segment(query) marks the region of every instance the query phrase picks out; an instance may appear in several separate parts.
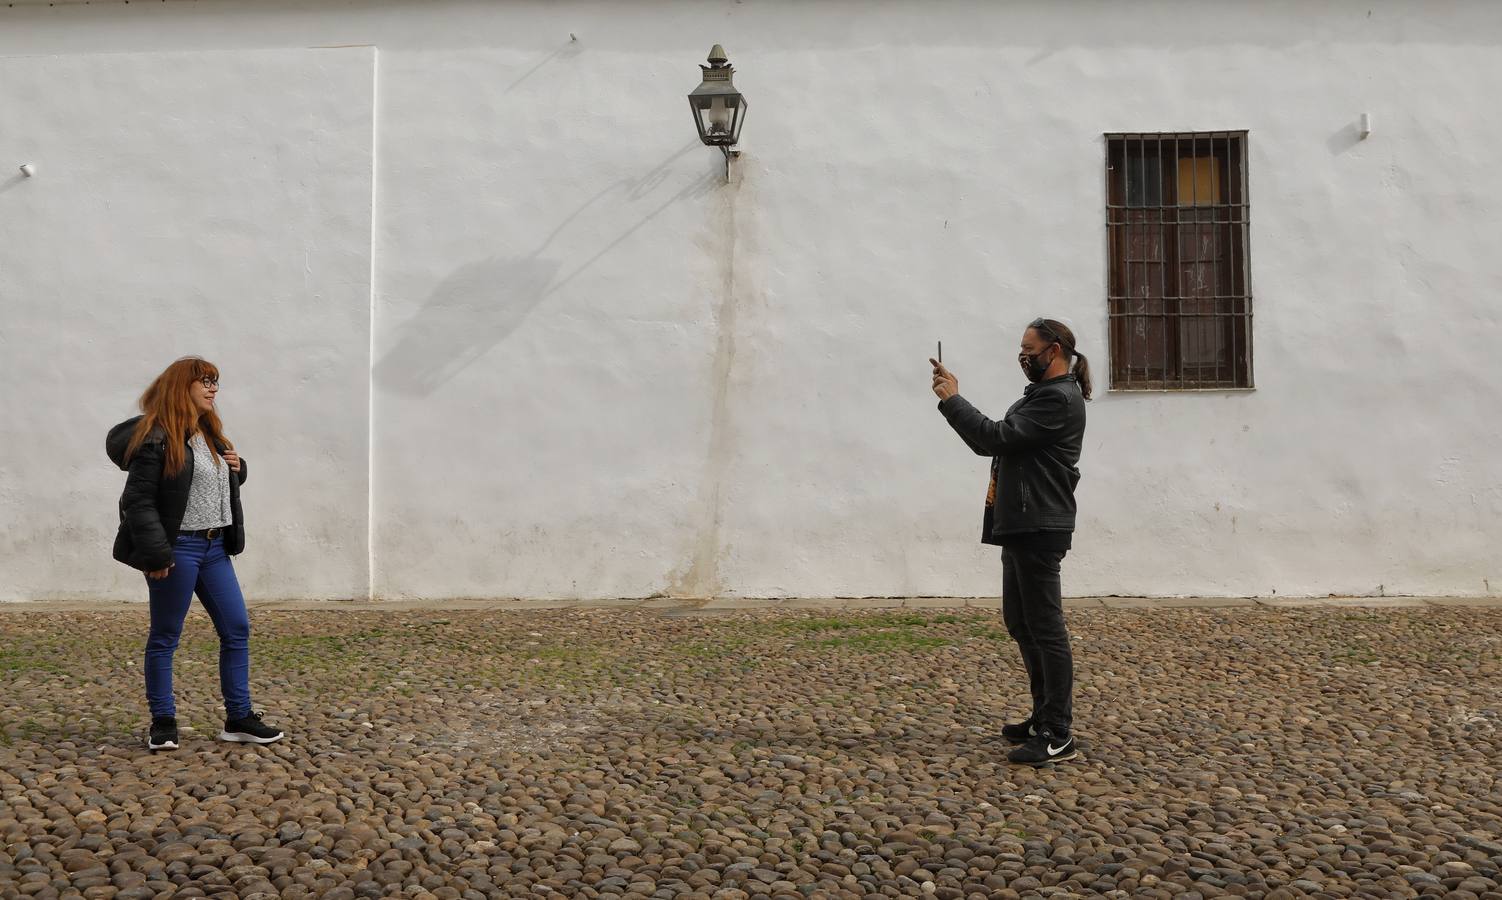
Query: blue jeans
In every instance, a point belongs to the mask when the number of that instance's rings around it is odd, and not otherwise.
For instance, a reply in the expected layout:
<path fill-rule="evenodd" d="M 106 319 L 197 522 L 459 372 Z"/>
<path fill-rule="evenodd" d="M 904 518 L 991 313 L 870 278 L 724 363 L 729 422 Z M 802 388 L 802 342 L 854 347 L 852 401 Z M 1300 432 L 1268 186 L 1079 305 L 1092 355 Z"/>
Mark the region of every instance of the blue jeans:
<path fill-rule="evenodd" d="M 220 640 L 219 672 L 222 695 L 228 719 L 242 718 L 253 712 L 248 682 L 250 625 L 244 599 L 231 562 L 224 549 L 222 538 L 177 536 L 174 547 L 174 566 L 163 580 L 147 579 L 150 596 L 150 633 L 146 644 L 144 670 L 148 705 L 152 716 L 175 716 L 172 661 L 195 590 L 214 625 Z"/>

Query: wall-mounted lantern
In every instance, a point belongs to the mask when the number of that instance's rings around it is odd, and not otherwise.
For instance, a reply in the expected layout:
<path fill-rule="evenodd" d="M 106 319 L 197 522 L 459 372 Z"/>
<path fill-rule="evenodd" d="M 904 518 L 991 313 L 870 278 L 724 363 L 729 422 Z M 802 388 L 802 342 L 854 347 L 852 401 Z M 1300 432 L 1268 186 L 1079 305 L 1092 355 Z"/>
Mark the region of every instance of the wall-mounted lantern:
<path fill-rule="evenodd" d="M 701 64 L 702 76 L 701 84 L 689 94 L 688 98 L 701 142 L 709 146 L 719 147 L 725 156 L 728 179 L 730 160 L 740 153 L 734 148 L 738 141 L 748 103 L 745 98 L 733 85 L 732 78 L 734 72 L 721 45 L 716 44 L 709 53 L 707 66 Z"/>

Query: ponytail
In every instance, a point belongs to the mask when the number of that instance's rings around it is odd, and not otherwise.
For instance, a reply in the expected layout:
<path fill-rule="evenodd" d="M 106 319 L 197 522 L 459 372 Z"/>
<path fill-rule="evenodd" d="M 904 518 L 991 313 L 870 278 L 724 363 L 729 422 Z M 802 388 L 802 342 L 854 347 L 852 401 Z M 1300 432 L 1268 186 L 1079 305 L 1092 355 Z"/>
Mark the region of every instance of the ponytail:
<path fill-rule="evenodd" d="M 1089 363 L 1085 355 L 1076 351 L 1075 355 L 1076 359 L 1073 372 L 1080 387 L 1083 397 L 1087 401 L 1091 399 L 1092 391 Z"/>

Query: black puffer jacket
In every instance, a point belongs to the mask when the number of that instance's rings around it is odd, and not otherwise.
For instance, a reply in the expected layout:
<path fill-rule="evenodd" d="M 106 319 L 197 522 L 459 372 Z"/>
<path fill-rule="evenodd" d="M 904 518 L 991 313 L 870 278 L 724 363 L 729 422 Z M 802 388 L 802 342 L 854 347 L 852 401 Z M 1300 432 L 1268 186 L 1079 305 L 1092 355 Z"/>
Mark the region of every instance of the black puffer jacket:
<path fill-rule="evenodd" d="M 1074 374 L 1026 386 L 1024 394 L 999 421 L 991 420 L 958 394 L 938 404 L 950 425 L 978 455 L 992 456 L 997 488 L 995 504 L 986 508 L 982 539 L 987 544 L 1005 544 L 1005 536 L 1044 532 L 1074 532 L 1077 506 L 1073 493 L 1080 477 L 1078 468 L 1086 422 L 1085 401 Z"/>
<path fill-rule="evenodd" d="M 193 453 L 188 451 L 183 469 L 174 476 L 164 474 L 164 433 L 154 430 L 132 457 L 126 458 L 127 445 L 141 417 L 137 416 L 113 427 L 107 436 L 106 449 L 111 460 L 128 475 L 119 503 L 120 523 L 112 554 L 117 561 L 147 572 L 163 569 L 173 563 L 173 544 L 186 509 L 194 466 Z M 248 468 L 242 457 L 239 471 L 229 480 L 233 523 L 224 533 L 225 552 L 233 556 L 243 551 L 245 544 L 243 518 L 239 489 L 247 478 Z"/>

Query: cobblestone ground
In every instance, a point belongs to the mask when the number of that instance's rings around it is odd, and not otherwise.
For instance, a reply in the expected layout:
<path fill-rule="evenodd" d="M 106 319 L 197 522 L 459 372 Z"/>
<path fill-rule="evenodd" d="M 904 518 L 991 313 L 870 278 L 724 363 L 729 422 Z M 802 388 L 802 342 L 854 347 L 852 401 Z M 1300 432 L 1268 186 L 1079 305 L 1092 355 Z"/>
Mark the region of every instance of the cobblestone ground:
<path fill-rule="evenodd" d="M 1041 770 L 1008 766 L 996 730 L 1025 711 L 1022 669 L 994 611 L 747 612 L 715 617 L 667 617 L 644 610 L 519 612 L 255 611 L 252 678 L 256 701 L 291 737 L 266 749 L 218 743 L 216 644 L 207 617 L 194 610 L 176 666 L 184 748 L 148 755 L 140 674 L 145 612 L 0 612 L 0 896 L 169 897 L 789 897 L 1247 896 L 1502 897 L 1502 608 L 1109 610 L 1073 609 L 1080 760 Z"/>

